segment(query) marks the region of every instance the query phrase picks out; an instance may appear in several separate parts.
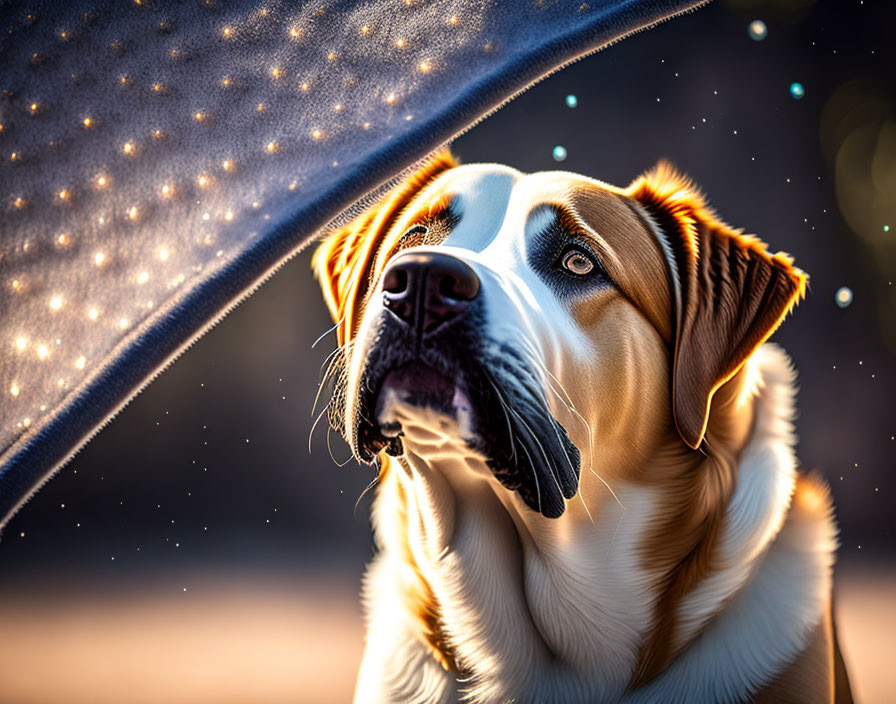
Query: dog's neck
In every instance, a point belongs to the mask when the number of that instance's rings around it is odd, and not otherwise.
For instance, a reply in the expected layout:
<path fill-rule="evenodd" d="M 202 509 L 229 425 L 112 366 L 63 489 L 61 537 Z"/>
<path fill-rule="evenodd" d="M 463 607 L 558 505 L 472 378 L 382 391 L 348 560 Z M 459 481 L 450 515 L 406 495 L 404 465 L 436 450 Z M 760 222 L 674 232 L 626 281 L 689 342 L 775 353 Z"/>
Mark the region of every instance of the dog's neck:
<path fill-rule="evenodd" d="M 603 693 L 607 701 L 618 701 L 635 685 L 633 700 L 652 690 L 666 697 L 669 669 L 686 669 L 684 680 L 701 681 L 710 700 L 710 686 L 748 690 L 756 681 L 728 682 L 725 667 L 709 672 L 718 653 L 750 652 L 729 642 L 747 634 L 760 638 L 753 621 L 763 615 L 737 613 L 737 604 L 753 600 L 762 565 L 790 549 L 783 564 L 792 566 L 784 597 L 820 593 L 831 541 L 819 536 L 817 550 L 806 557 L 789 541 L 774 540 L 782 530 L 795 478 L 790 422 L 793 403 L 792 376 L 782 353 L 767 349 L 759 355 L 763 381 L 754 408 L 735 408 L 756 376 L 739 375 L 716 393 L 707 436 L 712 450 L 698 462 L 723 461 L 732 474 L 715 499 L 720 518 L 715 533 L 703 536 L 709 551 L 706 564 L 690 567 L 690 576 L 676 584 L 681 574 L 651 560 L 657 535 L 667 530 L 655 516 L 668 515 L 668 496 L 650 486 L 631 484 L 614 487 L 620 502 L 607 504 L 593 522 L 574 519 L 570 512 L 559 519 L 532 520 L 495 480 L 485 463 L 448 434 L 408 433 L 405 455 L 386 469 L 373 516 L 379 544 L 411 569 L 401 586 L 407 608 L 418 613 L 421 634 L 446 665 L 463 674 L 473 701 L 489 701 L 522 692 L 541 702 L 551 700 L 550 692 L 564 692 L 563 701 L 594 701 L 593 692 Z M 783 643 L 795 649 L 804 628 L 818 604 L 798 608 L 794 597 L 792 617 L 778 604 L 755 603 L 753 610 L 775 611 Z M 761 678 L 776 666 L 780 653 L 754 659 L 751 675 Z M 748 643 L 762 653 L 767 643 Z"/>
<path fill-rule="evenodd" d="M 625 698 L 626 703 L 662 701 L 746 701 L 800 653 L 830 606 L 831 576 L 836 548 L 836 533 L 827 485 L 811 476 L 797 476 L 795 467 L 793 423 L 795 394 L 793 370 L 784 352 L 772 345 L 764 345 L 756 354 L 755 374 L 744 383 L 756 385 L 755 413 L 749 437 L 739 456 L 736 487 L 726 507 L 724 523 L 713 558 L 714 568 L 682 598 L 671 649 L 675 656 L 660 674 Z"/>

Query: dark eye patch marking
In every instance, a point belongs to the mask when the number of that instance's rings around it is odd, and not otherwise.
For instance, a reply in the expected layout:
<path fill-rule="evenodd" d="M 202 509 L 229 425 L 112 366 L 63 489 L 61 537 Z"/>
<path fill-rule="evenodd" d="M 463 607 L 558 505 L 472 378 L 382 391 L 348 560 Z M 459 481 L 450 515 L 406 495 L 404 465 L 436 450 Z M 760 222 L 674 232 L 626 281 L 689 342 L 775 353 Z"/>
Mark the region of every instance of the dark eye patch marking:
<path fill-rule="evenodd" d="M 545 209 L 550 211 L 550 218 L 547 225 L 532 233 L 526 244 L 527 261 L 542 281 L 563 298 L 574 298 L 587 295 L 598 289 L 613 285 L 612 281 L 602 266 L 592 236 L 581 227 L 569 211 L 561 206 L 545 204 L 533 209 L 530 219 L 543 213 Z M 585 267 L 585 262 L 591 263 L 591 268 Z"/>

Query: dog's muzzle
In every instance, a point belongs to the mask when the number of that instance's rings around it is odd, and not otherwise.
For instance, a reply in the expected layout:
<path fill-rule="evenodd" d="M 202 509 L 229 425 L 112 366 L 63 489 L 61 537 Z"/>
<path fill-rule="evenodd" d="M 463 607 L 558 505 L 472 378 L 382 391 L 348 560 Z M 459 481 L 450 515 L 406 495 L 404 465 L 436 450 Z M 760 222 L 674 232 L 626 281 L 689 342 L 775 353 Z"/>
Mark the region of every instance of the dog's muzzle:
<path fill-rule="evenodd" d="M 562 426 L 551 413 L 537 365 L 519 347 L 489 338 L 487 304 L 479 276 L 469 264 L 448 253 L 412 250 L 396 255 L 382 273 L 382 309 L 363 349 L 365 362 L 354 400 L 354 449 L 361 460 L 372 461 L 380 450 L 397 456 L 404 451 L 402 422 L 390 409 L 397 400 L 406 407 L 431 409 L 458 422 L 465 443 L 483 456 L 498 481 L 509 490 L 517 492 L 530 508 L 548 517 L 557 517 L 564 512 L 564 502 L 574 496 L 578 484 L 580 465 L 579 453 Z"/>

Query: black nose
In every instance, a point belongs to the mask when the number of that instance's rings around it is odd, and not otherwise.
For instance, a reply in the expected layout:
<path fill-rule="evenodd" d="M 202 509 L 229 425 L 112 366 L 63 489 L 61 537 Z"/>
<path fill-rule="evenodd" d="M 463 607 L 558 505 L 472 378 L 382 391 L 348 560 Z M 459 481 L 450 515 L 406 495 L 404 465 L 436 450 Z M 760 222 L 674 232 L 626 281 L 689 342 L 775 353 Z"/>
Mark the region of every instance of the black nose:
<path fill-rule="evenodd" d="M 479 292 L 479 280 L 473 269 L 458 258 L 442 253 L 410 253 L 400 254 L 391 261 L 384 272 L 383 289 L 385 307 L 407 324 L 427 333 L 462 314 Z"/>

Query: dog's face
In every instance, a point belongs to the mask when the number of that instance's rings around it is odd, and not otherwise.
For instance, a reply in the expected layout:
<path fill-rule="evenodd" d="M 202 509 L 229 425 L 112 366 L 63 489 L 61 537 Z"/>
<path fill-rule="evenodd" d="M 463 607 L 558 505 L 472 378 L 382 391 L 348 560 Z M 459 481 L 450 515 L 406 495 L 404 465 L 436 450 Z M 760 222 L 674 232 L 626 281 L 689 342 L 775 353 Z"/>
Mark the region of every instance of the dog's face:
<path fill-rule="evenodd" d="M 530 516 L 559 517 L 579 492 L 583 511 L 596 510 L 619 478 L 645 481 L 645 461 L 659 450 L 692 453 L 704 439 L 713 394 L 771 333 L 802 292 L 806 280 L 784 255 L 770 256 L 758 241 L 736 234 L 712 216 L 691 186 L 664 164 L 623 190 L 568 172 L 526 174 L 498 165 L 457 166 L 443 154 L 405 181 L 380 203 L 325 240 L 313 262 L 343 344 L 341 382 L 334 413 L 347 440 L 360 459 L 373 460 L 378 453 L 427 455 L 429 459 L 460 453 L 476 457 L 505 494 L 503 501 Z"/>

